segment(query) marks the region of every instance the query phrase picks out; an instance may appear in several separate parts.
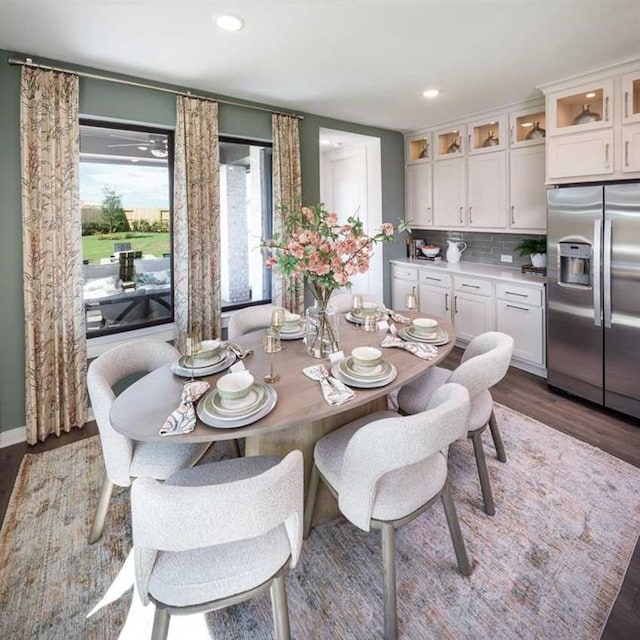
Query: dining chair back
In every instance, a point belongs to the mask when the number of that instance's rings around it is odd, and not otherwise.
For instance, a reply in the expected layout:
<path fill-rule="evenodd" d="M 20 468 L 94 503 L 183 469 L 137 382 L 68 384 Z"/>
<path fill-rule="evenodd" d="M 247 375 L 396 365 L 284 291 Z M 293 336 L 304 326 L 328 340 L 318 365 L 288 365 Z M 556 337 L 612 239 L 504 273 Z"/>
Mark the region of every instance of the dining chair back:
<path fill-rule="evenodd" d="M 320 479 L 338 499 L 339 509 L 350 522 L 365 531 L 375 528 L 381 529 L 384 585 L 385 638 L 391 640 L 397 637 L 397 617 L 394 536 L 395 529 L 413 520 L 440 498 L 443 504 L 460 572 L 469 576 L 471 570 L 447 478 L 447 452 L 449 444 L 466 433 L 470 406 L 469 393 L 463 386 L 454 383 L 443 385 L 430 399 L 424 412 L 405 417 L 390 411 L 378 412 L 354 421 L 320 439 L 315 446 L 313 467 L 305 513 L 305 537 L 309 534 Z"/>
<path fill-rule="evenodd" d="M 243 308 L 233 313 L 230 317 L 227 331 L 228 339 L 234 339 L 252 331 L 269 327 L 271 323 L 271 317 L 272 311 L 276 307 L 272 304 L 263 305 Z"/>
<path fill-rule="evenodd" d="M 216 610 L 250 599 L 269 589 L 273 601 L 275 636 L 278 640 L 289 639 L 289 622 L 284 576 L 288 566 L 295 567 L 299 559 L 302 543 L 303 494 L 303 460 L 301 451 L 294 450 L 283 459 L 261 456 L 234 459 L 202 465 L 178 472 L 164 483 L 148 478 L 136 479 L 133 484 L 131 500 L 133 541 L 137 587 L 143 603 L 153 602 L 156 606 L 152 640 L 164 640 L 167 635 L 171 616 Z"/>
<path fill-rule="evenodd" d="M 471 340 L 464 352 L 459 366 L 453 371 L 438 367 L 430 369 L 425 375 L 402 388 L 397 397 L 398 406 L 401 412 L 409 414 L 421 411 L 423 405 L 437 388 L 446 382 L 459 383 L 468 389 L 471 399 L 471 409 L 467 433 L 467 438 L 472 439 L 486 514 L 495 515 L 495 508 L 481 435 L 489 425 L 496 449 L 497 456 L 500 461 L 506 462 L 506 454 L 493 409 L 493 400 L 489 389 L 500 381 L 507 373 L 514 346 L 513 337 L 500 332 L 486 332 Z"/>
<path fill-rule="evenodd" d="M 173 361 L 180 355 L 176 349 L 167 343 L 157 340 L 140 340 L 116 346 L 97 357 L 88 367 L 87 378 L 88 392 L 94 417 L 98 427 L 105 466 L 105 475 L 89 538 L 90 543 L 97 541 L 102 534 L 109 503 L 114 485 L 125 487 L 130 485 L 134 477 L 145 475 L 164 480 L 178 470 L 196 463 L 208 448 L 209 444 L 190 444 L 171 442 L 136 442 L 117 432 L 111 424 L 109 414 L 116 395 L 114 387 L 133 376 L 147 373 Z"/>

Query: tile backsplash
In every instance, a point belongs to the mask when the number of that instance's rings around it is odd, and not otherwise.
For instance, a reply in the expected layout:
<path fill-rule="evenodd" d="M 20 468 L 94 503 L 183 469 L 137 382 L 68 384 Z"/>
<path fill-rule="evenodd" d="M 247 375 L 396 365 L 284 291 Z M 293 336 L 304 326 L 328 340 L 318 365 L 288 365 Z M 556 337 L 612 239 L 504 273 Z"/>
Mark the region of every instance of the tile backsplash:
<path fill-rule="evenodd" d="M 459 240 L 467 243 L 467 247 L 462 256 L 462 261 L 507 266 L 518 267 L 531 262 L 529 256 L 519 256 L 513 250 L 522 240 L 532 238 L 539 239 L 541 235 L 522 234 L 488 233 L 461 231 L 445 231 L 413 229 L 410 236 L 415 239 L 424 239 L 427 243 L 439 246 L 441 250 L 439 255 L 445 258 L 447 245 L 447 240 Z M 501 262 L 501 258 L 504 254 L 513 256 L 513 263 L 508 263 Z"/>

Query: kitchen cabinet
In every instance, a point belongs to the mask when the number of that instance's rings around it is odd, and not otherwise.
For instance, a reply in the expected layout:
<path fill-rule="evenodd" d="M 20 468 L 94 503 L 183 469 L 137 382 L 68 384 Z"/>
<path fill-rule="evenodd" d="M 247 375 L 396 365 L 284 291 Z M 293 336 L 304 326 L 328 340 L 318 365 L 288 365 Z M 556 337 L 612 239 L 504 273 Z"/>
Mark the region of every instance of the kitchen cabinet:
<path fill-rule="evenodd" d="M 463 227 L 466 223 L 465 209 L 466 205 L 466 158 L 460 157 L 435 162 L 433 168 L 433 225 L 440 227 Z"/>
<path fill-rule="evenodd" d="M 430 163 L 407 165 L 405 172 L 406 187 L 405 194 L 406 201 L 405 216 L 405 220 L 410 227 L 422 228 L 429 227 L 432 223 L 432 168 Z"/>
<path fill-rule="evenodd" d="M 451 304 L 452 299 L 451 290 L 451 276 L 430 270 L 421 270 L 418 275 L 419 299 L 419 310 L 424 313 L 431 314 L 444 319 L 448 321 L 452 321 Z"/>
<path fill-rule="evenodd" d="M 545 177 L 545 146 L 538 144 L 510 150 L 509 193 L 510 198 L 509 217 L 509 226 L 510 230 L 527 232 L 536 231 L 545 232 L 547 215 Z"/>
<path fill-rule="evenodd" d="M 467 151 L 469 155 L 479 154 L 506 149 L 506 120 L 504 116 L 491 117 L 471 122 L 468 126 L 468 138 Z"/>
<path fill-rule="evenodd" d="M 493 285 L 490 281 L 461 276 L 454 276 L 454 302 L 453 317 L 457 336 L 462 340 L 469 341 L 484 332 L 494 330 L 494 309 Z"/>
<path fill-rule="evenodd" d="M 515 342 L 513 356 L 525 361 L 541 367 L 545 367 L 545 333 L 542 290 L 510 284 L 497 283 L 496 288 L 496 330 L 512 336 Z"/>
<path fill-rule="evenodd" d="M 547 177 L 548 181 L 565 178 L 573 178 L 589 176 L 605 176 L 614 174 L 613 157 L 613 129 L 606 129 L 550 138 L 547 139 Z"/>
<path fill-rule="evenodd" d="M 434 148 L 434 160 L 450 159 L 454 157 L 464 155 L 465 151 L 466 132 L 467 130 L 465 124 L 456 124 L 449 127 L 437 130 L 433 132 Z"/>
<path fill-rule="evenodd" d="M 507 175 L 506 152 L 494 152 L 494 153 L 470 157 L 468 159 L 468 191 L 467 195 L 468 209 L 468 226 L 474 228 L 505 228 L 507 218 Z"/>
<path fill-rule="evenodd" d="M 631 125 L 625 125 L 622 129 L 622 170 L 624 173 L 635 172 L 640 172 L 640 123 Z"/>
<path fill-rule="evenodd" d="M 429 162 L 432 158 L 431 133 L 418 133 L 406 137 L 405 142 L 405 160 L 406 164 L 411 164 Z"/>
<path fill-rule="evenodd" d="M 624 124 L 640 122 L 640 71 L 623 75 L 621 80 L 622 84 L 622 121 Z"/>
<path fill-rule="evenodd" d="M 391 263 L 391 300 L 392 308 L 396 310 L 400 310 L 404 309 L 405 295 L 412 293 L 417 293 L 417 279 L 418 273 L 417 268 Z"/>
<path fill-rule="evenodd" d="M 533 146 L 544 145 L 546 132 L 546 116 L 544 105 L 536 107 L 524 109 L 510 113 L 509 145 L 512 150 L 517 148 Z"/>

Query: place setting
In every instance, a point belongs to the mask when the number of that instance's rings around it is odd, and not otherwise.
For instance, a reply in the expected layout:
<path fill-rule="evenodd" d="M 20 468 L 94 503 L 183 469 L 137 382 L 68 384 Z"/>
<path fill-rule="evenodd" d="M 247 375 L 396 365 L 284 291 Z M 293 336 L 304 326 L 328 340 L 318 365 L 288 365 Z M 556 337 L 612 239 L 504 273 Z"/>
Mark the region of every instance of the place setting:
<path fill-rule="evenodd" d="M 302 339 L 305 334 L 301 316 L 300 314 L 285 312 L 284 317 L 284 322 L 278 331 L 281 340 L 295 340 Z"/>
<path fill-rule="evenodd" d="M 393 364 L 383 358 L 382 351 L 375 347 L 357 347 L 352 350 L 350 355 L 332 366 L 331 372 L 335 378 L 349 386 L 359 388 L 375 388 L 385 386 L 393 381 L 397 375 L 397 371 Z"/>
<path fill-rule="evenodd" d="M 171 371 L 176 375 L 192 379 L 198 377 L 209 376 L 224 370 L 233 364 L 237 358 L 236 352 L 218 340 L 205 340 L 201 342 L 194 338 L 187 338 L 186 353 L 171 364 Z"/>
<path fill-rule="evenodd" d="M 365 301 L 364 302 L 362 294 L 353 294 L 352 301 L 352 306 L 351 310 L 347 312 L 345 317 L 348 322 L 358 325 L 363 325 L 368 320 L 375 323 L 387 317 L 386 311 L 380 310 L 378 303 Z"/>
<path fill-rule="evenodd" d="M 415 318 L 411 324 L 398 330 L 398 336 L 406 341 L 422 343 L 437 346 L 446 345 L 449 341 L 449 334 L 440 326 L 436 320 L 429 318 Z"/>

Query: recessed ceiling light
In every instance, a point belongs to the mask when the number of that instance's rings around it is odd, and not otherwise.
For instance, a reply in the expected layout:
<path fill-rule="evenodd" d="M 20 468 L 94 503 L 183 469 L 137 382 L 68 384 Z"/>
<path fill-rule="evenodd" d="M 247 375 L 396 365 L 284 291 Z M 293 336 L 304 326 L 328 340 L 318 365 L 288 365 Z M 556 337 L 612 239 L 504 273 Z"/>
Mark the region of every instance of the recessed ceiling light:
<path fill-rule="evenodd" d="M 519 126 L 524 127 L 528 127 L 533 126 L 533 122 L 524 122 Z"/>
<path fill-rule="evenodd" d="M 596 97 L 596 93 L 594 92 L 590 92 L 585 95 L 586 98 L 592 98 Z"/>
<path fill-rule="evenodd" d="M 432 99 L 438 96 L 441 90 L 437 89 L 429 89 L 424 91 L 422 95 L 426 98 Z"/>
<path fill-rule="evenodd" d="M 237 16 L 231 15 L 221 15 L 215 17 L 215 22 L 218 27 L 224 30 L 233 32 L 241 30 L 244 26 L 244 20 Z"/>

